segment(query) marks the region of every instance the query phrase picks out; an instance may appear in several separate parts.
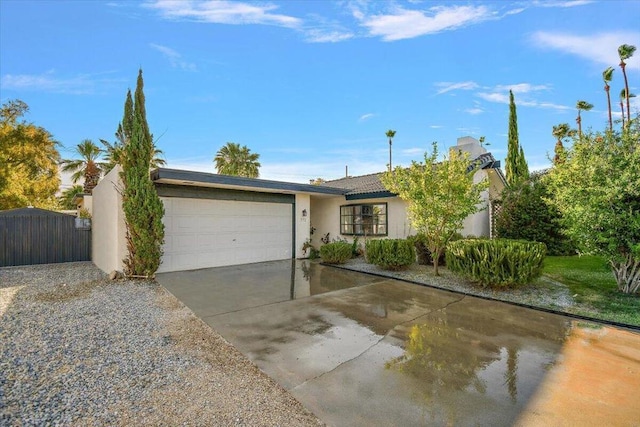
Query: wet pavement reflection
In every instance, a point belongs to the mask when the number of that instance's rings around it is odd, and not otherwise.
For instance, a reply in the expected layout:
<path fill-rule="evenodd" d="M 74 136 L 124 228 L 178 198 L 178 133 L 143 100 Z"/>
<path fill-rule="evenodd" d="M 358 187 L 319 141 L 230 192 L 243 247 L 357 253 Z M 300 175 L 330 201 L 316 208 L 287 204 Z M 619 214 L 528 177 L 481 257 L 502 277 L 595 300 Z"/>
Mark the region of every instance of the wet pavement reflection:
<path fill-rule="evenodd" d="M 640 406 L 635 403 L 640 385 L 640 334 L 590 323 L 580 323 L 566 317 L 373 276 L 325 267 L 304 260 L 288 264 L 267 263 L 200 271 L 198 283 L 161 276 L 157 279 L 262 369 L 329 425 L 367 426 L 410 425 L 640 425 Z"/>

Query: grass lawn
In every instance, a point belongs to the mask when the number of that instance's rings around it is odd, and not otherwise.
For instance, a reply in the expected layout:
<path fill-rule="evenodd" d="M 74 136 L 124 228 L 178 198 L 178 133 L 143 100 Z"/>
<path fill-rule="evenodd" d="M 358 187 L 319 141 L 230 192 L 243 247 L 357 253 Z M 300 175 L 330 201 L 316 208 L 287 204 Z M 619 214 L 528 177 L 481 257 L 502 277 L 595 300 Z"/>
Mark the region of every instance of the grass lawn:
<path fill-rule="evenodd" d="M 543 274 L 566 285 L 570 290 L 579 306 L 571 310 L 574 313 L 633 325 L 640 326 L 640 295 L 626 295 L 618 291 L 616 283 L 610 267 L 603 258 L 594 256 L 546 256 L 544 263 Z"/>

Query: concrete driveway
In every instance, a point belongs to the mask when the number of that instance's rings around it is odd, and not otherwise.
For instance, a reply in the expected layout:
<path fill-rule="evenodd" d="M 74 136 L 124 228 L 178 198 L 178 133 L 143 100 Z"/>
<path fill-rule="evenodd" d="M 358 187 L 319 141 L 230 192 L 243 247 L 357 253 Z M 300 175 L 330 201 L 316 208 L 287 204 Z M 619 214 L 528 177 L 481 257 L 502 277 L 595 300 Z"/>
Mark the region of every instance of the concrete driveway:
<path fill-rule="evenodd" d="M 326 423 L 339 426 L 482 425 L 640 425 L 640 406 L 636 405 L 640 383 L 640 333 L 576 321 L 566 317 L 489 301 L 299 260 L 273 262 L 181 272 L 159 274 L 157 280 Z"/>

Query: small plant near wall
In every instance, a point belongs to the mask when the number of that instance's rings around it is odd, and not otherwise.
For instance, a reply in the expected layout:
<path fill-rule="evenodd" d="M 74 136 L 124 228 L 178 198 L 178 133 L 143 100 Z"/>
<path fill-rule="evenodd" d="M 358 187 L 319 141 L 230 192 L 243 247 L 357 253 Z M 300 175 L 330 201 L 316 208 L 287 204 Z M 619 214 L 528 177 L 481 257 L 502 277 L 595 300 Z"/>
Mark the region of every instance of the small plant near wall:
<path fill-rule="evenodd" d="M 311 240 L 312 239 L 307 239 L 304 243 L 302 247 L 303 255 L 308 258 L 311 259 L 315 259 L 319 258 L 319 251 L 312 245 Z M 308 254 L 307 256 L 307 252 L 309 252 Z"/>
<path fill-rule="evenodd" d="M 87 208 L 81 208 L 78 213 L 78 218 L 87 219 L 91 219 L 91 215 Z"/>
<path fill-rule="evenodd" d="M 327 233 L 320 239 L 323 244 L 329 244 L 331 241 L 330 237 L 330 233 Z"/>
<path fill-rule="evenodd" d="M 320 255 L 323 262 L 330 264 L 343 264 L 348 260 L 352 258 L 352 245 L 346 242 L 340 241 L 335 242 L 327 243 L 320 248 Z"/>

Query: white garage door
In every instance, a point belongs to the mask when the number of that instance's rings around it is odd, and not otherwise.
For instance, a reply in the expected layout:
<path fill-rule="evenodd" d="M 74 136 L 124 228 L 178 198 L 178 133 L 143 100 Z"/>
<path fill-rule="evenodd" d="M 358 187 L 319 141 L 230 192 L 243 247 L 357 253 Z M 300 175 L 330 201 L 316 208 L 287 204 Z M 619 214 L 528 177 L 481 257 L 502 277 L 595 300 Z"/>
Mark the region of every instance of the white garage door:
<path fill-rule="evenodd" d="M 292 204 L 276 203 L 162 197 L 165 209 L 165 242 L 163 259 L 158 272 L 166 272 L 286 259 L 292 258 Z"/>

